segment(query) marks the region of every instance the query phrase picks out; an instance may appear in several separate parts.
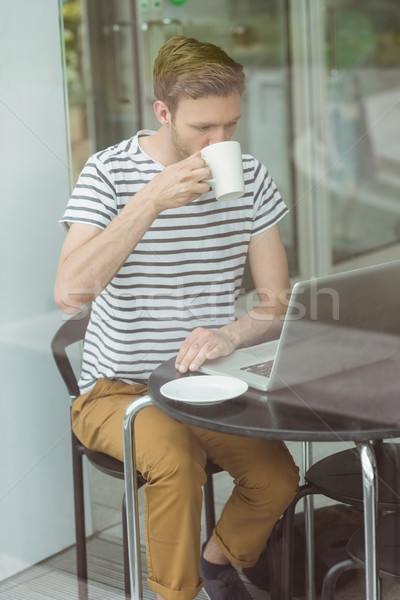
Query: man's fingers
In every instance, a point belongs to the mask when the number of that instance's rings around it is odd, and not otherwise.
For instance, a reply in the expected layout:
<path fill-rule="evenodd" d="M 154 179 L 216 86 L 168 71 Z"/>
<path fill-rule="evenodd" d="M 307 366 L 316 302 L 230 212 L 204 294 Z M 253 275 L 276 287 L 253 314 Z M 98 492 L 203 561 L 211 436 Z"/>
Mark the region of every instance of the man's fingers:
<path fill-rule="evenodd" d="M 201 328 L 196 328 L 183 343 L 177 357 L 175 366 L 179 372 L 184 373 L 190 368 L 190 370 L 196 370 L 196 366 L 201 359 L 197 358 L 201 353 L 207 341 L 213 334 L 211 331 Z M 203 359 L 200 365 L 205 359 L 205 355 Z"/>
<path fill-rule="evenodd" d="M 178 354 L 175 365 L 176 369 L 183 374 L 188 370 L 195 371 L 208 359 L 212 359 L 228 355 L 234 350 L 234 346 L 229 337 L 218 331 L 214 332 L 206 329 L 198 328 L 192 332 L 184 342 Z"/>

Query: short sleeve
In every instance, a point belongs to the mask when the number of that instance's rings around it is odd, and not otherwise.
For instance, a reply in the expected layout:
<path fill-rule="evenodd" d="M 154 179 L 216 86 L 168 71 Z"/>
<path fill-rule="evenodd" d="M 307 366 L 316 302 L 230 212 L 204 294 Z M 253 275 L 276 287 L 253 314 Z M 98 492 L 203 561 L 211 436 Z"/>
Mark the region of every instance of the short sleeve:
<path fill-rule="evenodd" d="M 253 228 L 252 235 L 258 234 L 270 228 L 276 224 L 288 213 L 288 209 L 277 187 L 266 168 L 262 163 L 254 158 L 254 199 Z"/>
<path fill-rule="evenodd" d="M 60 221 L 61 226 L 67 230 L 71 224 L 75 222 L 91 224 L 103 229 L 106 227 L 117 214 L 117 209 L 116 192 L 112 177 L 105 166 L 96 155 L 92 155 L 87 162 L 82 171 L 77 182 L 64 214 Z"/>

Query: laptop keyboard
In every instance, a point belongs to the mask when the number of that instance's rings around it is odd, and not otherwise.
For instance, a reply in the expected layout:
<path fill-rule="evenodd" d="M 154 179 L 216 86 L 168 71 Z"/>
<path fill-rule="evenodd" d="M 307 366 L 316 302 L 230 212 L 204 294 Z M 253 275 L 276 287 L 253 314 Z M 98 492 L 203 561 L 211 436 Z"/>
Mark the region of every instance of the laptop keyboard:
<path fill-rule="evenodd" d="M 241 367 L 241 371 L 242 370 L 266 377 L 269 377 L 271 372 L 274 360 L 273 359 L 268 361 L 257 363 L 243 367 Z"/>

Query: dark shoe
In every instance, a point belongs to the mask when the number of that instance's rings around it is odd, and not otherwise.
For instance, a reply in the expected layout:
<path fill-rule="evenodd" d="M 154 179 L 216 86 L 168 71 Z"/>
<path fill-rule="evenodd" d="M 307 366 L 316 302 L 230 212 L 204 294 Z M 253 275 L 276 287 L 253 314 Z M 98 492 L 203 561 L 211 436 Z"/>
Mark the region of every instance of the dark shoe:
<path fill-rule="evenodd" d="M 207 566 L 210 565 L 202 556 L 200 563 L 200 575 L 204 580 L 204 587 L 203 589 L 210 600 L 252 600 L 237 572 L 235 568 L 230 564 L 221 567 L 215 578 L 211 578 L 207 577 Z"/>

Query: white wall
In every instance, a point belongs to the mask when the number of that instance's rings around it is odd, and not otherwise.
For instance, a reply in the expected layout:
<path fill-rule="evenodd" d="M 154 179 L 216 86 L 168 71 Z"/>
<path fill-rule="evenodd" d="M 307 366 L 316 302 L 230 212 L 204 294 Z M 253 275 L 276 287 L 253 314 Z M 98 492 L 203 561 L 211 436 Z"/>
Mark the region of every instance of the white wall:
<path fill-rule="evenodd" d="M 0 367 L 1 371 L 0 464 L 0 580 L 5 578 L 74 543 L 68 400 L 49 351 L 50 340 L 62 318 L 53 301 L 53 286 L 55 270 L 63 235 L 57 223 L 69 196 L 69 182 L 58 8 L 57 0 L 2 0 L 0 27 L 0 181 L 1 199 L 0 268 Z"/>

